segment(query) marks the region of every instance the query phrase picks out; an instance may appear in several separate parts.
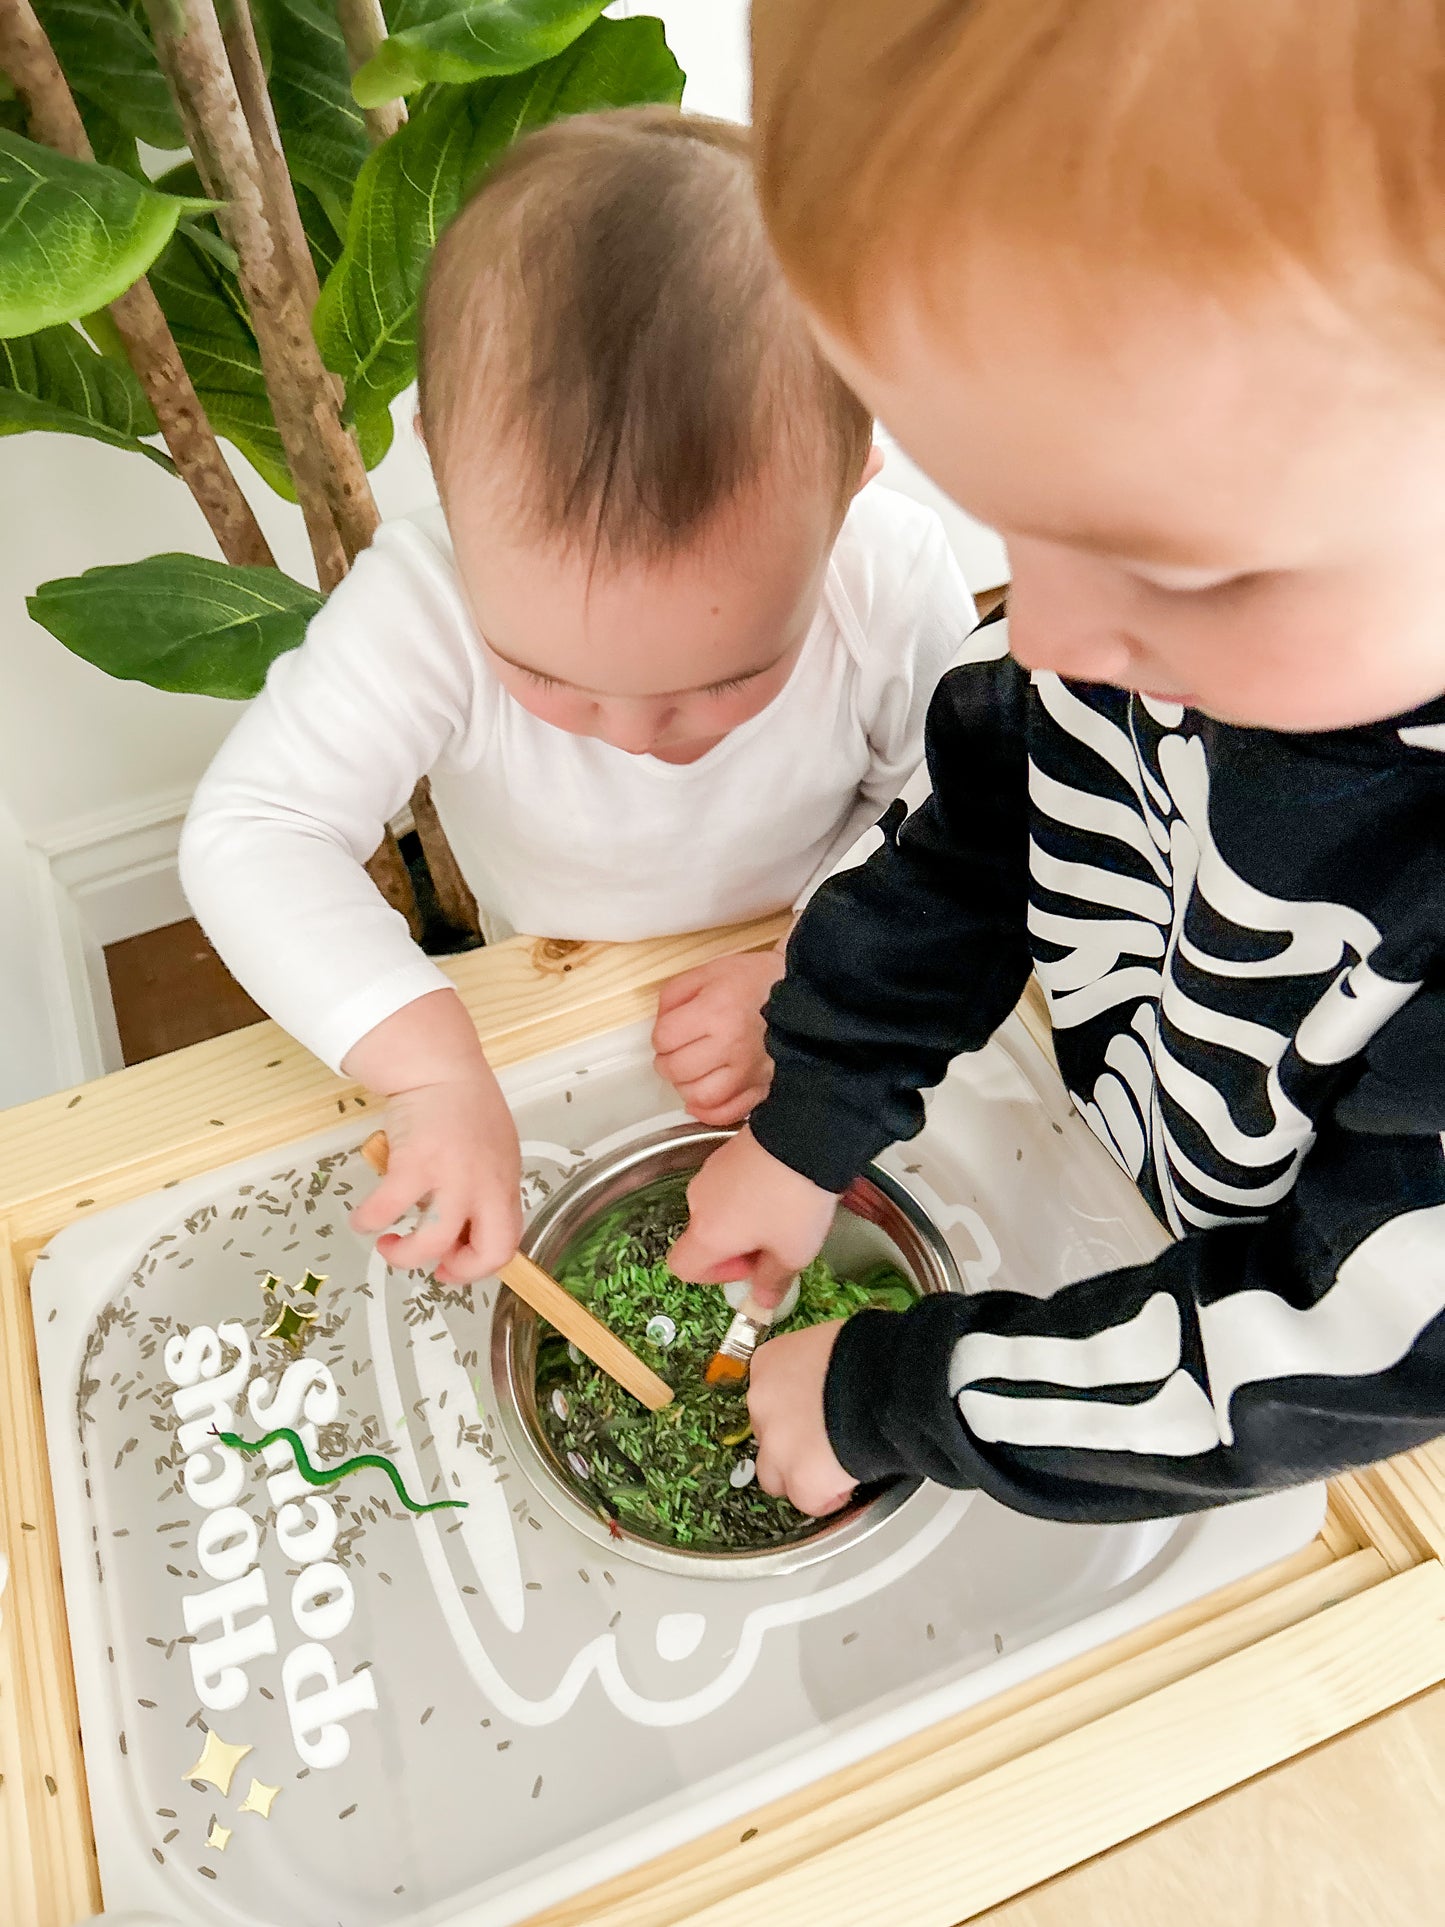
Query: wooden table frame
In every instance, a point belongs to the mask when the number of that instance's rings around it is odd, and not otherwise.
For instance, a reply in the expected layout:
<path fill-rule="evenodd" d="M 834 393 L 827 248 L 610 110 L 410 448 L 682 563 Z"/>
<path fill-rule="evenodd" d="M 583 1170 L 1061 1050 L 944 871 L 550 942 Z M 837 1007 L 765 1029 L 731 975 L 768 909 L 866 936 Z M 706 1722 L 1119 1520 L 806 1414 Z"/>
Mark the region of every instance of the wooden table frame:
<path fill-rule="evenodd" d="M 748 1927 L 953 1926 L 1445 1679 L 1445 1449 L 1435 1446 L 1334 1482 L 1322 1535 L 1297 1556 L 939 1725 L 535 1918 L 530 1927 L 734 1927 L 744 1905 Z M 273 1025 L 261 1024 L 0 1115 L 0 1547 L 11 1562 L 10 1587 L 0 1598 L 0 1919 L 9 1927 L 69 1927 L 101 1907 L 45 1449 L 28 1284 L 36 1252 L 75 1218 L 356 1115 L 360 1137 L 377 1108 L 361 1089 L 330 1074 Z M 514 1062 L 649 1015 L 661 981 L 704 960 L 776 940 L 783 923 L 775 921 L 632 946 L 581 946 L 516 939 L 448 966 L 496 1065 Z M 1024 1019 L 1046 1049 L 1046 1024 L 1033 1004 Z"/>

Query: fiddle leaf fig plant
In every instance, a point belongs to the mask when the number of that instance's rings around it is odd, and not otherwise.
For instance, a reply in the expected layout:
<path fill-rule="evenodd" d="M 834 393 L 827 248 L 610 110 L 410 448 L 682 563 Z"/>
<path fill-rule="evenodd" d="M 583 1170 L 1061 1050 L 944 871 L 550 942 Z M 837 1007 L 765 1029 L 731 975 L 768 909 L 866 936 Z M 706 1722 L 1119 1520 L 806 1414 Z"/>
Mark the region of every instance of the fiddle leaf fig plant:
<path fill-rule="evenodd" d="M 193 494 L 222 559 L 169 554 L 39 585 L 29 613 L 68 648 L 113 675 L 169 689 L 242 699 L 256 692 L 273 657 L 299 643 L 307 620 L 373 536 L 378 518 L 367 475 L 391 444 L 390 405 L 415 377 L 417 302 L 436 235 L 511 139 L 554 118 L 611 106 L 680 101 L 683 77 L 655 18 L 603 19 L 602 0 L 0 0 L 0 436 L 39 431 L 84 436 L 160 464 Z M 220 442 L 303 514 L 316 574 L 315 587 L 283 574 Z M 451 925 L 475 928 L 475 908 L 420 790 L 416 822 Z M 370 866 L 383 894 L 415 916 L 407 876 L 390 837 Z"/>

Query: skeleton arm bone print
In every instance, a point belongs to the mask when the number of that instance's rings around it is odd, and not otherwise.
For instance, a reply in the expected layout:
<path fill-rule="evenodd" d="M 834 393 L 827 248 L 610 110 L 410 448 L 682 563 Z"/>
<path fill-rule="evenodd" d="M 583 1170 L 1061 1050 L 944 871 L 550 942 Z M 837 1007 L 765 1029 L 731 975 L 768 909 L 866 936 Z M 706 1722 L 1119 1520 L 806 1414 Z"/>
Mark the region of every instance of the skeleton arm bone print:
<path fill-rule="evenodd" d="M 852 1320 L 838 1340 L 825 1393 L 829 1430 L 841 1462 L 863 1479 L 905 1470 L 984 1489 L 1018 1509 L 1072 1519 L 1108 1520 L 1174 1514 L 1303 1480 L 1405 1449 L 1445 1429 L 1445 759 L 1434 739 L 1437 702 L 1410 719 L 1315 739 L 1242 730 L 1119 691 L 1032 678 L 1005 660 L 958 670 L 942 685 L 929 722 L 934 796 L 865 870 L 830 884 L 801 923 L 768 1015 L 778 1078 L 752 1126 L 766 1149 L 833 1189 L 888 1140 L 917 1131 L 920 1097 L 959 1051 L 978 1047 L 1010 1007 L 1031 957 L 1051 1002 L 1059 1064 L 1077 1107 L 1179 1241 L 1150 1264 L 1083 1280 L 1046 1299 L 1001 1290 Z"/>

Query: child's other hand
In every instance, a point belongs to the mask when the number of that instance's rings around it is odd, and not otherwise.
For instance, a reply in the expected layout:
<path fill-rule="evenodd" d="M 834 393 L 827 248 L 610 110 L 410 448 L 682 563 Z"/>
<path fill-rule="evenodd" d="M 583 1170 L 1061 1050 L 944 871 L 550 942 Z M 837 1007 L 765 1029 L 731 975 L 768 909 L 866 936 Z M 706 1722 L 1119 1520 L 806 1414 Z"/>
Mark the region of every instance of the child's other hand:
<path fill-rule="evenodd" d="M 771 1083 L 772 1065 L 765 1048 L 762 1009 L 785 964 L 777 950 L 716 959 L 664 984 L 652 1038 L 656 1068 L 677 1090 L 690 1114 L 705 1125 L 720 1126 L 738 1122 L 760 1103 Z"/>
<path fill-rule="evenodd" d="M 816 1517 L 833 1512 L 846 1502 L 857 1484 L 837 1459 L 829 1442 L 824 1419 L 824 1384 L 841 1321 L 831 1321 L 767 1340 L 758 1346 L 752 1361 L 748 1405 L 757 1444 L 756 1467 L 759 1486 L 771 1494 L 785 1497 L 802 1512 Z"/>
<path fill-rule="evenodd" d="M 439 1283 L 464 1286 L 495 1272 L 515 1254 L 521 1234 L 520 1151 L 515 1125 L 489 1069 L 483 1078 L 424 1085 L 392 1095 L 384 1118 L 390 1149 L 387 1176 L 351 1217 L 352 1228 L 364 1234 L 379 1232 L 414 1207 L 422 1207 L 421 1221 L 413 1232 L 380 1236 L 376 1247 L 389 1265 L 399 1269 L 431 1269 Z"/>
<path fill-rule="evenodd" d="M 670 1253 L 669 1264 L 676 1277 L 704 1284 L 747 1279 L 763 1304 L 777 1304 L 793 1279 L 817 1254 L 831 1226 L 839 1199 L 763 1151 L 746 1127 L 708 1159 L 688 1186 L 689 1224 Z"/>
<path fill-rule="evenodd" d="M 422 1221 L 412 1233 L 380 1236 L 377 1247 L 387 1263 L 398 1268 L 429 1268 L 443 1285 L 467 1285 L 496 1271 L 514 1255 L 521 1235 L 520 1147 L 510 1111 L 483 1054 L 474 1027 L 455 991 L 432 992 L 399 1010 L 358 1041 L 344 1059 L 343 1070 L 389 1098 L 385 1118 L 390 1154 L 386 1175 L 371 1196 L 350 1215 L 353 1229 L 365 1235 L 380 1232 L 414 1207 L 423 1207 Z"/>

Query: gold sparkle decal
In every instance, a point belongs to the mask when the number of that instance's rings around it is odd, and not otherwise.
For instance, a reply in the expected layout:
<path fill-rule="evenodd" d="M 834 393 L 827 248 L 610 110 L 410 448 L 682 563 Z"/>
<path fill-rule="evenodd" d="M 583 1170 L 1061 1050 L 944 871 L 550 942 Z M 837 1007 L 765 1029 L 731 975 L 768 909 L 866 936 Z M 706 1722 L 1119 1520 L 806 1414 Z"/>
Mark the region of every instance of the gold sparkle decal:
<path fill-rule="evenodd" d="M 216 1787 L 223 1797 L 229 1795 L 233 1778 L 240 1763 L 253 1749 L 250 1745 L 232 1745 L 223 1741 L 214 1730 L 208 1732 L 201 1755 L 195 1766 L 180 1777 L 187 1782 L 198 1781 L 207 1782 Z"/>
<path fill-rule="evenodd" d="M 219 1821 L 213 1818 L 206 1840 L 206 1845 L 217 1852 L 224 1852 L 232 1836 L 233 1829 L 220 1825 Z"/>
<path fill-rule="evenodd" d="M 269 1820 L 274 1802 L 282 1787 L 266 1785 L 253 1777 L 246 1798 L 238 1809 L 239 1813 L 255 1813 L 263 1819 Z"/>
<path fill-rule="evenodd" d="M 288 1288 L 277 1274 L 268 1272 L 260 1282 L 260 1288 L 278 1307 L 272 1322 L 262 1333 L 263 1338 L 274 1338 L 289 1344 L 301 1339 L 318 1315 L 316 1301 L 321 1286 L 327 1282 L 327 1274 L 317 1274 L 308 1268 L 298 1286 Z"/>

